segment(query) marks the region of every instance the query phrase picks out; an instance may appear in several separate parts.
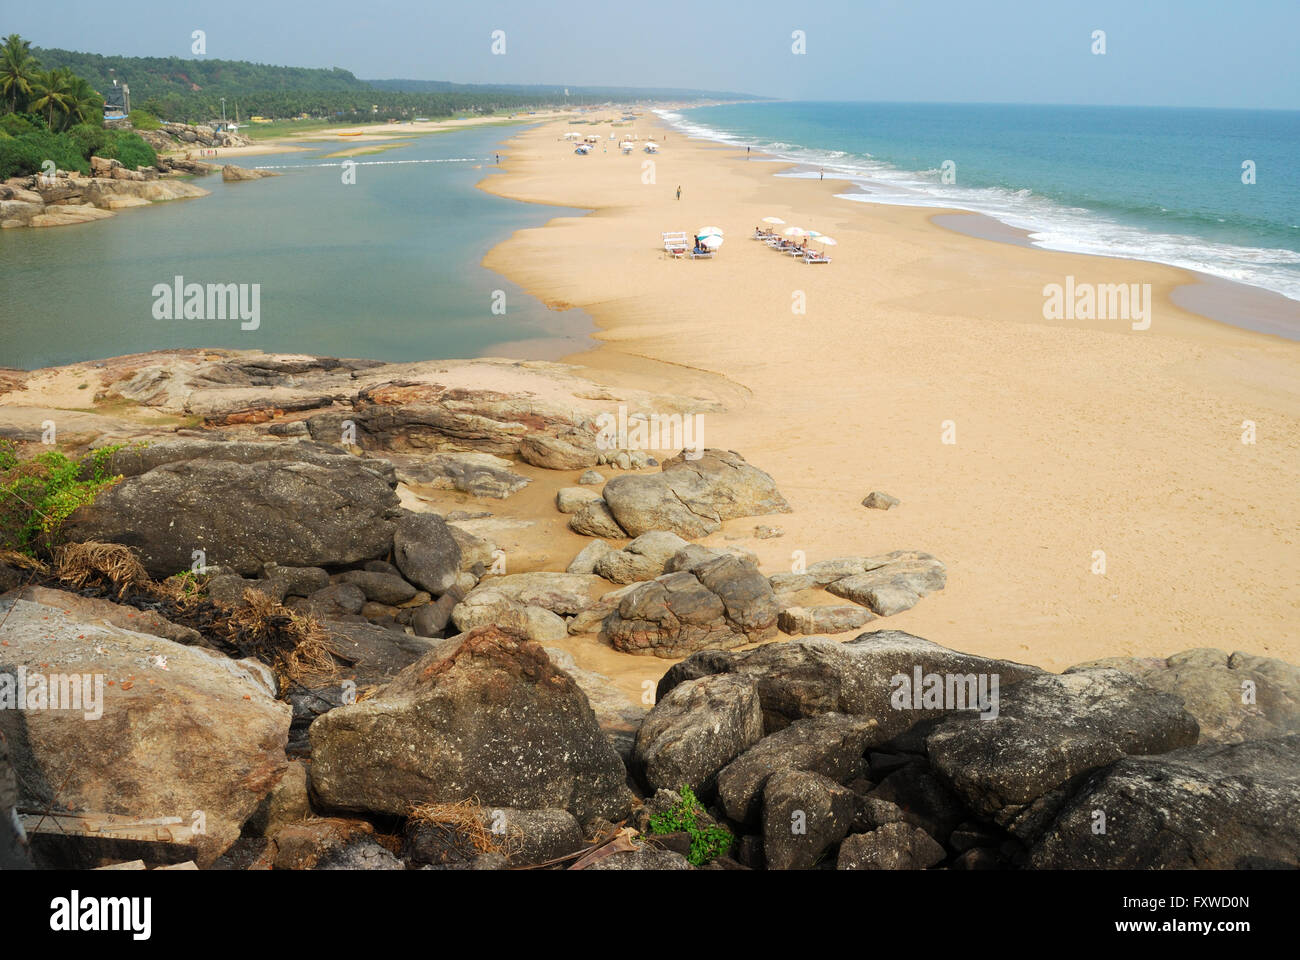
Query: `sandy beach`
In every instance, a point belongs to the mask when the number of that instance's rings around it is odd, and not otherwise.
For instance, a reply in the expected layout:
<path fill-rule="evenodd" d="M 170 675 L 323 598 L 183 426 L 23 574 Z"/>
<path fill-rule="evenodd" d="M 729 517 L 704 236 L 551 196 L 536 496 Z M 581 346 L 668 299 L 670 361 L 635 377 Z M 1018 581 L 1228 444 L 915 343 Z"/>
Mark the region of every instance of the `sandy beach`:
<path fill-rule="evenodd" d="M 768 574 L 789 568 L 798 551 L 809 561 L 906 549 L 928 550 L 948 564 L 948 588 L 876 626 L 905 630 L 950 647 L 1057 669 L 1105 656 L 1161 656 L 1192 647 L 1216 647 L 1296 660 L 1300 655 L 1300 555 L 1296 548 L 1300 479 L 1300 343 L 1234 328 L 1176 307 L 1170 293 L 1198 279 L 1184 270 L 1143 262 L 1057 253 L 957 233 L 932 223 L 943 211 L 837 200 L 844 183 L 774 177 L 783 167 L 665 129 L 642 117 L 635 132 L 667 134 L 659 155 L 621 155 L 607 137 L 628 129 L 551 123 L 524 132 L 504 145 L 502 165 L 480 187 L 503 196 L 594 211 L 518 232 L 483 261 L 559 310 L 577 306 L 595 318 L 599 348 L 569 357 L 597 380 L 717 398 L 728 411 L 703 417 L 704 445 L 736 450 L 774 477 L 794 511 L 765 521 L 733 520 L 704 542 L 751 548 Z M 1078 283 L 1152 285 L 1150 329 L 1134 330 L 1129 320 L 1045 320 L 1043 288 L 1071 277 Z M 834 236 L 831 265 L 806 265 L 749 238 L 765 215 Z M 661 253 L 660 233 L 721 226 L 727 242 L 713 261 L 672 260 Z M 587 652 L 589 665 L 630 684 L 646 667 L 607 650 Z M 603 137 L 590 156 L 577 156 L 561 136 L 574 130 Z M 886 512 L 860 506 L 873 489 L 897 496 L 902 504 Z M 784 537 L 755 539 L 756 521 L 780 526 Z M 1256 442 L 1242 443 L 1252 423 Z"/>

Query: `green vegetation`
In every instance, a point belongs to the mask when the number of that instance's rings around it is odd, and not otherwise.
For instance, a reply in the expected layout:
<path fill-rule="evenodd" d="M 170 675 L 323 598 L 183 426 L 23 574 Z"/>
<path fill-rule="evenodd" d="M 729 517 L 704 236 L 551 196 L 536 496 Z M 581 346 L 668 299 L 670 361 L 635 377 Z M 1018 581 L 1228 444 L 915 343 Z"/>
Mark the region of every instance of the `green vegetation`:
<path fill-rule="evenodd" d="M 158 130 L 162 128 L 162 123 L 156 116 L 146 110 L 140 109 L 132 109 L 128 116 L 128 120 L 133 128 L 137 130 Z"/>
<path fill-rule="evenodd" d="M 26 41 L 14 33 L 0 42 L 0 134 L 0 179 L 43 172 L 46 162 L 51 160 L 58 169 L 90 173 L 89 157 L 94 156 L 118 160 L 130 169 L 154 164 L 157 158 L 150 145 L 130 130 L 105 131 L 102 126 L 103 98 L 91 88 L 90 82 L 66 66 L 56 65 L 45 72 Z"/>
<path fill-rule="evenodd" d="M 687 832 L 692 840 L 688 861 L 697 867 L 728 853 L 734 841 L 733 835 L 726 829 L 703 821 L 704 811 L 690 787 L 683 785 L 678 792 L 679 801 L 667 810 L 650 818 L 651 832 L 655 834 Z"/>
<path fill-rule="evenodd" d="M 35 555 L 37 548 L 48 549 L 59 540 L 62 524 L 78 507 L 91 502 L 100 491 L 117 483 L 122 478 L 108 473 L 108 461 L 121 446 L 108 446 L 95 451 L 84 466 L 56 450 L 47 451 L 27 460 L 18 459 L 15 443 L 0 439 L 0 548 Z"/>

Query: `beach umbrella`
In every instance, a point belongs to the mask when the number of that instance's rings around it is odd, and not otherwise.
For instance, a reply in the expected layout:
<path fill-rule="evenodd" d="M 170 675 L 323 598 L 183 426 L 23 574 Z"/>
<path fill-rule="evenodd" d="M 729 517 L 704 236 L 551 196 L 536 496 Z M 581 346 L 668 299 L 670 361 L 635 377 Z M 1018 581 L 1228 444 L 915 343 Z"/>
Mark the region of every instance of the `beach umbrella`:
<path fill-rule="evenodd" d="M 837 241 L 828 236 L 823 235 L 819 235 L 815 238 L 815 242 L 821 243 L 827 245 L 836 245 Z"/>
<path fill-rule="evenodd" d="M 711 251 L 720 248 L 724 241 L 722 237 L 716 234 L 710 234 L 702 237 L 700 241 L 701 246 Z"/>
<path fill-rule="evenodd" d="M 697 235 L 702 237 L 706 236 L 715 235 L 721 237 L 724 232 L 721 228 L 714 226 L 706 226 L 700 228 L 696 231 Z"/>
<path fill-rule="evenodd" d="M 787 236 L 803 236 L 807 234 L 807 231 L 799 227 L 790 227 L 783 231 L 783 234 Z"/>
<path fill-rule="evenodd" d="M 770 224 L 781 225 L 785 224 L 785 221 L 780 218 L 772 216 L 764 217 L 761 222 Z"/>
<path fill-rule="evenodd" d="M 806 232 L 809 237 L 818 237 L 822 236 L 818 231 L 812 230 L 807 230 Z"/>

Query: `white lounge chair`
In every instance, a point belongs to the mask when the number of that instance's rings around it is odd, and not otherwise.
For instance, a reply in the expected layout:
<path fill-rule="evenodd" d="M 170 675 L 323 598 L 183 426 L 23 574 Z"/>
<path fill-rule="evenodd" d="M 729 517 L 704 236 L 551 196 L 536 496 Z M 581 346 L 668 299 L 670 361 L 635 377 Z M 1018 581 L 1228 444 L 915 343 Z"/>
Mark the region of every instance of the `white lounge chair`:
<path fill-rule="evenodd" d="M 831 258 L 823 253 L 815 251 L 807 251 L 802 258 L 803 262 L 811 264 L 816 263 L 831 263 Z"/>
<path fill-rule="evenodd" d="M 691 248 L 691 244 L 688 240 L 685 231 L 667 232 L 662 234 L 664 252 L 675 258 L 680 258 L 686 255 Z"/>

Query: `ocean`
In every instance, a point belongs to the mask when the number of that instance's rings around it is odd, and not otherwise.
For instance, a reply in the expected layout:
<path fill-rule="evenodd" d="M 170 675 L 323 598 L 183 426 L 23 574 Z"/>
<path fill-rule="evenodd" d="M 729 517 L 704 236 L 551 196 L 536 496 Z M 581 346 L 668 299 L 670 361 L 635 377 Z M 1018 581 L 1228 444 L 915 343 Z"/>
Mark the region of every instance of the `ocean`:
<path fill-rule="evenodd" d="M 959 104 L 761 102 L 661 111 L 661 116 L 687 133 L 762 151 L 804 165 L 791 175 L 817 177 L 817 170 L 853 181 L 856 189 L 843 195 L 854 201 L 958 208 L 982 213 L 1030 233 L 1033 244 L 1049 249 L 1156 261 L 1255 286 L 1300 302 L 1300 112 L 1169 108 Z"/>
<path fill-rule="evenodd" d="M 249 156 L 234 161 L 240 166 L 276 169 L 283 176 L 254 182 L 223 183 L 219 173 L 194 180 L 213 195 L 121 211 L 111 219 L 75 226 L 0 231 L 0 367 L 32 368 L 152 350 L 186 347 L 221 347 L 387 360 L 415 360 L 512 354 L 503 344 L 530 341 L 525 353 L 557 356 L 585 348 L 592 323 L 580 310 L 557 313 L 503 277 L 479 265 L 484 254 L 516 230 L 582 211 L 520 203 L 476 190 L 499 145 L 518 129 L 495 126 L 417 137 L 404 147 L 354 159 L 355 183 L 344 184 L 344 159 L 325 156 L 349 145 L 334 143 L 305 152 Z M 177 276 L 187 284 L 258 284 L 259 320 L 256 329 L 243 329 L 239 319 L 157 319 L 155 287 L 173 287 Z"/>

